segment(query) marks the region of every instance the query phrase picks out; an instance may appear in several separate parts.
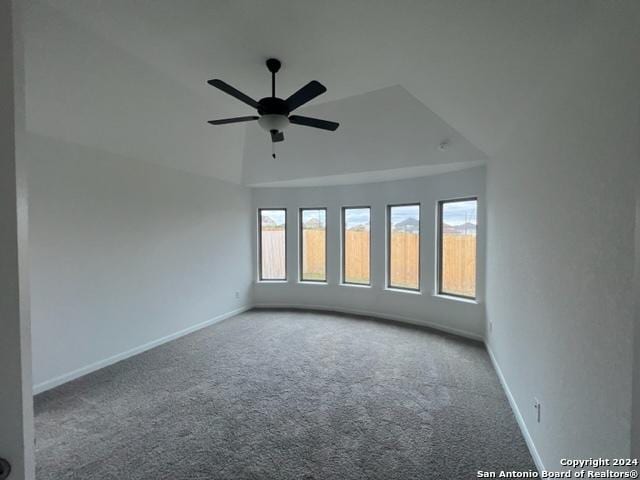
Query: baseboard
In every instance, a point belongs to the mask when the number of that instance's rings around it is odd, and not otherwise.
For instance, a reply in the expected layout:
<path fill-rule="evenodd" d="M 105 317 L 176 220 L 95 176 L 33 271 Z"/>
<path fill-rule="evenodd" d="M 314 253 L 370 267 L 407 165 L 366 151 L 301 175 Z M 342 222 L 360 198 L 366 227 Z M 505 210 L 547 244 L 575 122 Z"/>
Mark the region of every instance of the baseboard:
<path fill-rule="evenodd" d="M 368 316 L 381 319 L 395 321 L 420 326 L 426 327 L 478 341 L 484 342 L 484 337 L 474 333 L 446 326 L 436 323 L 407 317 L 384 313 L 338 307 L 334 306 L 314 305 L 288 304 L 255 304 L 253 308 L 285 308 L 305 310 L 311 310 L 330 311 L 355 315 Z"/>
<path fill-rule="evenodd" d="M 38 384 L 33 387 L 33 391 L 34 395 L 51 389 L 95 371 L 151 349 L 158 346 L 171 341 L 239 314 L 251 309 L 253 306 L 245 306 L 220 315 L 201 323 L 192 326 L 169 335 L 107 358 Z"/>
<path fill-rule="evenodd" d="M 492 363 L 496 371 L 502 386 L 505 392 L 513 412 L 521 431 L 539 473 L 546 469 L 533 441 L 523 417 L 513 395 L 510 390 L 502 371 L 489 345 L 485 343 L 486 348 Z"/>

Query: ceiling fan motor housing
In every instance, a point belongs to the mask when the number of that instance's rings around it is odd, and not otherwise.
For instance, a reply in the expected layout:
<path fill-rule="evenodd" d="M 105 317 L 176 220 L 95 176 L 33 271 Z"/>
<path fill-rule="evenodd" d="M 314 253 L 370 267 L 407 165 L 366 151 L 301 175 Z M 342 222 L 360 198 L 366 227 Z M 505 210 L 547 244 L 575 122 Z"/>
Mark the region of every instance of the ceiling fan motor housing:
<path fill-rule="evenodd" d="M 267 97 L 262 99 L 258 103 L 258 113 L 260 117 L 258 120 L 259 125 L 265 130 L 270 131 L 281 131 L 289 125 L 288 114 L 290 113 L 287 103 L 282 99 L 274 97 Z"/>
<path fill-rule="evenodd" d="M 279 98 L 273 97 L 267 97 L 259 100 L 257 109 L 259 115 L 266 115 L 270 114 L 287 116 L 290 112 L 289 108 L 285 100 Z"/>

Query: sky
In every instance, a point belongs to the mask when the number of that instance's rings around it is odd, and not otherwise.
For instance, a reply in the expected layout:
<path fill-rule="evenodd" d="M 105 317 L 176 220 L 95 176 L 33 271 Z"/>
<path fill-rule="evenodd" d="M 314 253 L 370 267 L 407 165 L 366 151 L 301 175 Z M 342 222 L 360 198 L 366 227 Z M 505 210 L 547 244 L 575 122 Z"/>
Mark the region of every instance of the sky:
<path fill-rule="evenodd" d="M 396 225 L 396 224 L 405 220 L 408 218 L 413 218 L 419 221 L 420 217 L 420 209 L 419 205 L 409 205 L 405 206 L 395 206 L 391 207 L 390 211 L 391 217 L 391 221 L 392 225 Z"/>
<path fill-rule="evenodd" d="M 350 208 L 344 210 L 345 218 L 344 217 L 346 229 L 349 229 L 360 225 L 364 226 L 368 230 L 370 226 L 370 208 Z"/>
<path fill-rule="evenodd" d="M 325 227 L 326 223 L 326 210 L 302 210 L 302 225 L 306 224 L 310 220 L 314 219 L 318 221 L 320 227 Z"/>
<path fill-rule="evenodd" d="M 270 217 L 273 221 L 274 220 L 277 225 L 283 225 L 285 222 L 285 211 L 283 210 L 262 210 L 261 212 L 262 216 L 266 217 Z"/>
<path fill-rule="evenodd" d="M 443 223 L 450 225 L 459 225 L 467 222 L 475 224 L 477 223 L 477 200 L 471 200 L 469 201 L 450 202 L 443 205 Z"/>

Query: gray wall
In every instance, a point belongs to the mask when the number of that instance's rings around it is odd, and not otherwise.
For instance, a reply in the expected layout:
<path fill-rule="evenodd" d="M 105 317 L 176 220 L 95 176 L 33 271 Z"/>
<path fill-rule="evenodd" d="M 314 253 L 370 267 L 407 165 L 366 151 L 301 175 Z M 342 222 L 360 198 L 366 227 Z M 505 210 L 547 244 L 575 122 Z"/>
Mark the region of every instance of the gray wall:
<path fill-rule="evenodd" d="M 251 260 L 250 191 L 244 187 L 136 160 L 119 157 L 109 153 L 32 134 L 28 138 L 30 204 L 33 355 L 34 382 L 38 390 L 49 388 L 167 337 L 250 304 L 252 273 Z"/>
<path fill-rule="evenodd" d="M 526 119 L 513 126 L 513 133 L 504 148 L 490 161 L 487 172 L 487 318 L 494 324 L 488 340 L 545 468 L 557 469 L 560 458 L 626 458 L 630 455 L 631 391 L 634 301 L 633 289 L 636 169 L 638 154 L 640 64 L 639 9 L 631 3 L 593 3 L 594 14 L 576 37 L 563 46 L 567 53 L 550 73 Z M 537 424 L 532 401 L 536 396 L 542 403 L 542 422 Z"/>
<path fill-rule="evenodd" d="M 258 305 L 279 305 L 317 307 L 376 314 L 434 326 L 476 338 L 482 338 L 484 331 L 484 234 L 485 230 L 484 199 L 485 168 L 479 167 L 467 170 L 429 177 L 380 183 L 345 186 L 294 188 L 266 188 L 253 190 L 253 215 L 255 220 L 258 207 L 286 207 L 288 211 L 288 283 L 273 283 L 255 282 L 254 303 Z M 436 204 L 439 199 L 479 196 L 478 269 L 478 304 L 458 301 L 434 296 L 435 287 L 436 229 Z M 385 218 L 387 204 L 421 202 L 421 294 L 385 290 Z M 372 284 L 371 288 L 340 285 L 341 252 L 340 229 L 340 207 L 351 206 L 372 206 L 371 234 L 372 238 Z M 298 211 L 299 207 L 327 207 L 328 285 L 298 283 Z M 257 234 L 254 233 L 254 259 L 257 251 Z"/>
<path fill-rule="evenodd" d="M 33 436 L 33 417 L 31 383 L 31 348 L 29 332 L 29 313 L 27 253 L 27 231 L 26 188 L 24 178 L 24 161 L 22 153 L 22 143 L 24 128 L 24 94 L 22 86 L 23 71 L 22 42 L 17 2 L 2 1 L 0 7 L 0 247 L 0 457 L 7 459 L 13 467 L 12 479 L 34 479 Z"/>

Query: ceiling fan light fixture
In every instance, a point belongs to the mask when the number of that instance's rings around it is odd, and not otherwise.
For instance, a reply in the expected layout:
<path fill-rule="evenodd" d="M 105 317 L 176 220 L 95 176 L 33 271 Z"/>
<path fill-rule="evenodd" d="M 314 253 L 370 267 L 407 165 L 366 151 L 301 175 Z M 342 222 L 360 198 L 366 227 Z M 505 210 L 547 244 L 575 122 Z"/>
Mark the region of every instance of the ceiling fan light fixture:
<path fill-rule="evenodd" d="M 275 130 L 280 132 L 287 128 L 290 122 L 287 116 L 279 114 L 265 114 L 258 119 L 258 123 L 260 127 L 269 132 Z"/>

